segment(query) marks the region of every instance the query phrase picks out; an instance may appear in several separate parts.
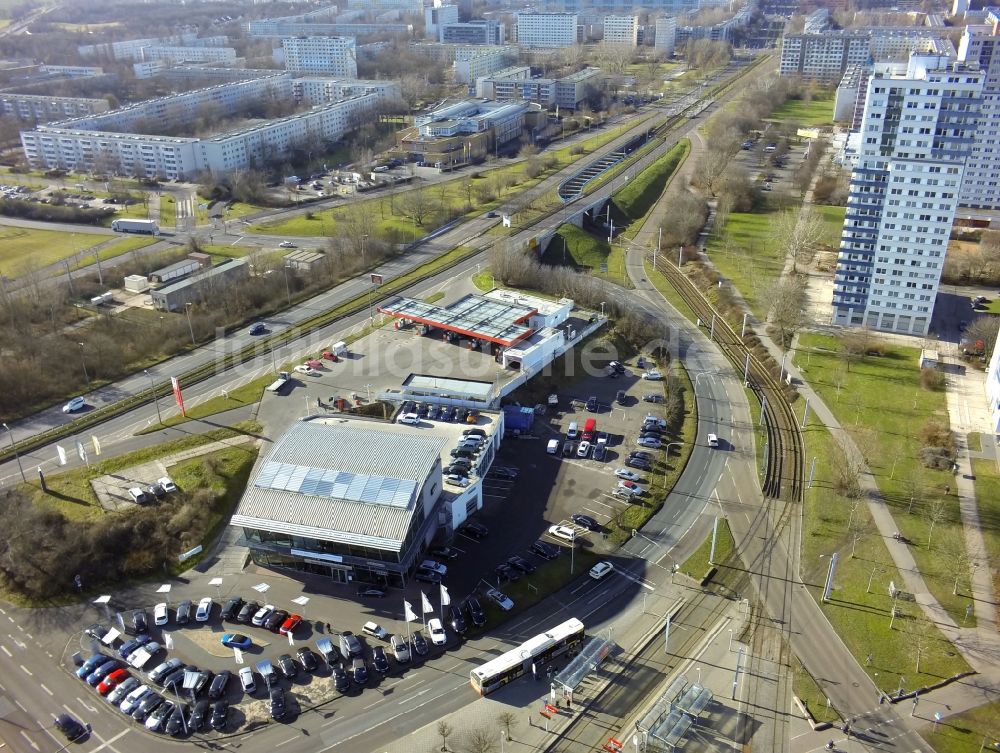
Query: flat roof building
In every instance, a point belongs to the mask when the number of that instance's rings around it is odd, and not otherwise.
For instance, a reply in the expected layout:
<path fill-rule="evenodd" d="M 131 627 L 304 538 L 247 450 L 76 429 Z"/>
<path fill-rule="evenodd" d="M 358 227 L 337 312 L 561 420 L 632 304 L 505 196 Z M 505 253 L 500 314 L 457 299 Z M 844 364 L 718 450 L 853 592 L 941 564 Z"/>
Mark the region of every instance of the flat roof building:
<path fill-rule="evenodd" d="M 317 74 L 327 74 L 344 78 L 357 78 L 357 65 L 354 39 L 345 37 L 317 36 L 300 36 L 281 40 L 286 70 L 294 73 Z"/>
<path fill-rule="evenodd" d="M 516 30 L 517 42 L 520 46 L 528 48 L 550 48 L 567 47 L 577 44 L 579 40 L 579 26 L 578 15 L 574 13 L 558 13 L 518 12 L 516 16 Z"/>
<path fill-rule="evenodd" d="M 385 586 L 405 586 L 420 557 L 436 536 L 446 539 L 473 512 L 483 507 L 482 479 L 493 460 L 503 436 L 503 414 L 481 414 L 476 425 L 487 434 L 476 457 L 468 486 L 452 485 L 442 473 L 467 424 L 425 423 L 414 426 L 357 418 L 309 418 L 293 425 L 257 467 L 229 524 L 243 530 L 243 540 L 256 564 L 328 575 L 335 582 L 365 582 Z"/>
<path fill-rule="evenodd" d="M 604 17 L 603 23 L 604 33 L 603 39 L 605 44 L 622 45 L 633 47 L 637 46 L 639 25 L 638 16 L 630 15 L 620 16 L 610 15 Z"/>
<path fill-rule="evenodd" d="M 503 45 L 505 41 L 505 26 L 497 20 L 487 19 L 483 20 L 477 19 L 464 22 L 453 22 L 443 24 L 440 28 L 439 41 L 444 43 L 474 45 Z"/>
<path fill-rule="evenodd" d="M 151 296 L 154 307 L 162 311 L 177 311 L 182 309 L 189 303 L 197 303 L 209 299 L 212 295 L 233 282 L 248 277 L 248 266 L 245 259 L 233 259 L 201 273 L 152 291 Z"/>

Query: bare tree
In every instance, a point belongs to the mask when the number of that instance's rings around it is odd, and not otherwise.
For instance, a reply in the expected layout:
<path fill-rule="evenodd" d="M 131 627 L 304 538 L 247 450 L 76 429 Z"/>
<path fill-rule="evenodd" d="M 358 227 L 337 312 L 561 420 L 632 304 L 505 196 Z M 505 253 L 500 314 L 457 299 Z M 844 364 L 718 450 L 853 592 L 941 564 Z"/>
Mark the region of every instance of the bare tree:
<path fill-rule="evenodd" d="M 511 728 L 516 725 L 517 719 L 516 715 L 513 712 L 505 711 L 498 715 L 498 720 L 504 729 L 507 740 L 511 741 Z"/>
<path fill-rule="evenodd" d="M 471 731 L 468 735 L 467 744 L 469 753 L 492 753 L 497 747 L 497 737 L 492 729 L 481 727 Z"/>
<path fill-rule="evenodd" d="M 909 623 L 911 627 L 907 632 L 907 639 L 910 651 L 915 658 L 915 672 L 920 673 L 921 661 L 932 651 L 937 648 L 940 640 L 937 626 L 921 613 L 915 616 Z"/>
<path fill-rule="evenodd" d="M 992 355 L 1000 328 L 1000 318 L 992 315 L 975 317 L 969 324 L 963 336 L 977 346 L 981 341 L 982 345 L 981 349 L 984 358 L 989 361 Z"/>
<path fill-rule="evenodd" d="M 428 192 L 422 189 L 416 189 L 405 193 L 398 202 L 403 216 L 413 221 L 415 225 L 420 226 L 439 209 L 438 203 Z"/>
<path fill-rule="evenodd" d="M 806 286 L 804 281 L 796 276 L 788 276 L 775 282 L 771 287 L 768 294 L 770 305 L 768 313 L 768 323 L 775 329 L 779 346 L 783 348 L 789 347 L 794 335 L 803 324 L 805 320 Z"/>
<path fill-rule="evenodd" d="M 850 370 L 851 364 L 860 361 L 866 354 L 869 348 L 871 341 L 871 332 L 866 328 L 853 328 L 846 331 L 840 338 L 840 354 L 842 361 L 846 364 L 848 373 Z"/>
<path fill-rule="evenodd" d="M 436 727 L 437 733 L 442 739 L 441 751 L 449 751 L 447 743 L 448 737 L 452 735 L 455 729 L 445 720 L 439 720 Z"/>
<path fill-rule="evenodd" d="M 924 517 L 929 524 L 927 547 L 931 549 L 934 529 L 938 523 L 943 522 L 948 516 L 948 508 L 949 500 L 946 498 L 936 498 L 929 501 L 924 508 Z"/>
<path fill-rule="evenodd" d="M 851 539 L 852 545 L 850 557 L 855 558 L 857 544 L 872 534 L 874 527 L 866 509 L 862 509 L 863 503 L 859 500 L 854 503 L 848 528 L 848 532 Z"/>
<path fill-rule="evenodd" d="M 949 578 L 953 579 L 953 595 L 958 595 L 961 582 L 965 581 L 970 583 L 971 589 L 971 573 L 974 565 L 982 559 L 981 552 L 971 552 L 967 547 L 964 535 L 959 531 L 948 536 L 942 546 L 944 556 L 942 562 Z"/>
<path fill-rule="evenodd" d="M 792 259 L 792 271 L 797 273 L 799 263 L 808 263 L 811 259 L 823 236 L 824 230 L 824 222 L 818 212 L 807 206 L 797 213 L 793 211 L 787 211 L 779 215 L 773 226 L 773 232 L 777 240 L 777 245 L 785 249 L 786 255 Z"/>

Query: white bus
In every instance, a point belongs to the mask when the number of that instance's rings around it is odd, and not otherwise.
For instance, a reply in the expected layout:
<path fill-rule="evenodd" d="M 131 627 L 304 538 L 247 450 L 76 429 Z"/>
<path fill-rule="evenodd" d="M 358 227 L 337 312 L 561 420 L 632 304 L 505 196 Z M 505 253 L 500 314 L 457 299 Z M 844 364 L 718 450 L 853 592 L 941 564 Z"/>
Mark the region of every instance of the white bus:
<path fill-rule="evenodd" d="M 530 671 L 533 664 L 539 668 L 556 657 L 572 649 L 576 649 L 582 643 L 585 632 L 583 623 L 574 617 L 563 623 L 526 641 L 517 647 L 471 671 L 471 684 L 474 690 L 481 695 L 486 695 Z"/>

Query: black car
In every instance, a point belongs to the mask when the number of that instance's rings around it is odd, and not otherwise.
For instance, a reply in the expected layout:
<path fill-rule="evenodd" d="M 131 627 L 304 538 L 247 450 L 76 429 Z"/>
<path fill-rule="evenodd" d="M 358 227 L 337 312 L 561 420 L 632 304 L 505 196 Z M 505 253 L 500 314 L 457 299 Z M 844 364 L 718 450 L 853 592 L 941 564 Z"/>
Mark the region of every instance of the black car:
<path fill-rule="evenodd" d="M 461 409 L 457 407 L 453 407 L 451 411 L 450 417 L 449 418 L 450 422 L 458 422 L 461 417 Z"/>
<path fill-rule="evenodd" d="M 586 403 L 586 410 L 590 412 L 596 412 L 598 408 L 598 401 L 596 396 L 590 396 Z"/>
<path fill-rule="evenodd" d="M 518 474 L 517 470 L 502 467 L 491 469 L 492 475 L 499 479 L 512 481 L 518 478 Z"/>
<path fill-rule="evenodd" d="M 537 568 L 530 562 L 517 554 L 508 558 L 507 563 L 514 568 L 526 574 L 532 574 Z"/>
<path fill-rule="evenodd" d="M 450 456 L 453 458 L 462 458 L 471 460 L 475 457 L 475 453 L 471 450 L 467 449 L 454 449 L 450 451 Z"/>
<path fill-rule="evenodd" d="M 661 394 L 647 394 L 643 396 L 643 401 L 653 403 L 664 403 L 666 398 Z"/>
<path fill-rule="evenodd" d="M 439 584 L 443 581 L 440 573 L 426 568 L 418 568 L 415 572 L 414 579 L 418 581 L 434 584 Z"/>
<path fill-rule="evenodd" d="M 662 440 L 662 434 L 657 431 L 642 431 L 639 436 L 640 439 L 649 439 Z"/>
<path fill-rule="evenodd" d="M 275 685 L 270 688 L 269 694 L 270 702 L 270 716 L 274 719 L 281 719 L 285 714 L 287 709 L 284 691 L 280 686 Z"/>
<path fill-rule="evenodd" d="M 472 462 L 467 459 L 454 459 L 450 465 L 452 467 L 464 468 L 469 471 L 472 467 Z"/>
<path fill-rule="evenodd" d="M 303 647 L 298 650 L 296 654 L 299 662 L 302 666 L 303 670 L 307 672 L 311 672 L 316 670 L 318 666 L 318 660 L 315 654 L 307 647 Z"/>
<path fill-rule="evenodd" d="M 472 623 L 477 627 L 483 627 L 486 623 L 486 615 L 480 603 L 476 597 L 471 597 L 466 600 L 465 605 Z"/>
<path fill-rule="evenodd" d="M 236 621 L 242 623 L 250 623 L 254 615 L 260 609 L 260 605 L 256 601 L 251 601 L 244 604 L 238 613 Z"/>
<path fill-rule="evenodd" d="M 281 626 L 289 616 L 289 612 L 282 610 L 276 610 L 267 617 L 262 626 L 273 632 L 278 632 Z"/>
<path fill-rule="evenodd" d="M 368 681 L 368 671 L 367 666 L 364 660 L 360 658 L 354 658 L 352 665 L 352 673 L 354 682 L 360 685 L 365 685 Z"/>
<path fill-rule="evenodd" d="M 549 560 L 556 558 L 560 552 L 559 548 L 547 542 L 541 541 L 536 541 L 529 547 L 530 551 L 536 554 L 544 559 Z"/>
<path fill-rule="evenodd" d="M 420 631 L 415 631 L 411 636 L 411 644 L 416 654 L 424 657 L 428 652 L 428 644 Z"/>
<path fill-rule="evenodd" d="M 210 711 L 210 701 L 203 699 L 197 701 L 193 706 L 188 723 L 189 727 L 192 732 L 198 732 L 203 728 L 208 719 Z"/>
<path fill-rule="evenodd" d="M 223 670 L 216 675 L 212 680 L 209 686 L 208 693 L 208 698 L 214 700 L 222 697 L 228 685 L 231 676 L 231 672 L 227 670 Z"/>
<path fill-rule="evenodd" d="M 252 336 L 261 335 L 266 332 L 266 326 L 262 323 L 254 323 L 249 329 L 249 334 Z"/>
<path fill-rule="evenodd" d="M 454 559 L 459 556 L 459 552 L 454 548 L 446 546 L 438 546 L 429 548 L 429 554 L 440 559 Z"/>
<path fill-rule="evenodd" d="M 467 477 L 470 471 L 470 468 L 463 466 L 453 464 L 444 469 L 444 475 L 456 475 L 462 477 Z"/>
<path fill-rule="evenodd" d="M 653 459 L 652 453 L 645 451 L 632 451 L 628 454 L 630 458 L 638 458 L 643 459 L 649 461 Z"/>
<path fill-rule="evenodd" d="M 133 629 L 136 634 L 148 632 L 148 621 L 147 616 L 144 610 L 134 610 L 131 615 L 132 625 Z"/>
<path fill-rule="evenodd" d="M 340 665 L 334 665 L 332 668 L 332 681 L 337 691 L 341 693 L 346 693 L 350 688 L 350 680 L 347 674 Z"/>
<path fill-rule="evenodd" d="M 608 365 L 611 370 L 616 373 L 620 374 L 624 374 L 626 370 L 623 364 L 617 361 L 611 361 Z"/>
<path fill-rule="evenodd" d="M 502 581 L 506 581 L 513 580 L 514 570 L 511 566 L 506 563 L 502 563 L 494 568 L 494 574 Z"/>
<path fill-rule="evenodd" d="M 54 723 L 57 729 L 71 742 L 75 741 L 80 738 L 86 735 L 87 731 L 85 727 L 77 720 L 68 714 L 63 713 L 54 718 Z"/>
<path fill-rule="evenodd" d="M 228 599 L 223 606 L 221 613 L 221 619 L 225 621 L 235 621 L 244 604 L 243 598 L 235 596 Z"/>
<path fill-rule="evenodd" d="M 277 660 L 277 663 L 282 673 L 285 677 L 290 679 L 296 676 L 297 672 L 297 668 L 294 660 L 290 654 L 285 653 L 279 656 Z"/>
<path fill-rule="evenodd" d="M 582 514 L 573 514 L 571 518 L 573 522 L 591 531 L 599 531 L 601 527 L 599 523 L 593 517 Z"/>
<path fill-rule="evenodd" d="M 480 428 L 472 428 L 462 431 L 463 435 L 468 436 L 477 436 L 485 438 L 487 434 L 485 430 Z"/>
<path fill-rule="evenodd" d="M 363 586 L 358 588 L 357 595 L 364 598 L 383 598 L 386 594 L 386 590 L 373 586 Z"/>
<path fill-rule="evenodd" d="M 651 470 L 651 463 L 643 458 L 629 457 L 625 463 L 626 466 L 646 471 Z"/>
<path fill-rule="evenodd" d="M 183 683 L 185 672 L 192 671 L 196 671 L 195 665 L 187 665 L 187 666 L 176 669 L 166 675 L 163 679 L 161 684 L 165 690 L 180 690 Z"/>
<path fill-rule="evenodd" d="M 209 724 L 212 729 L 218 731 L 224 730 L 227 720 L 229 704 L 226 700 L 218 700 L 212 706 Z"/>
<path fill-rule="evenodd" d="M 563 457 L 571 457 L 575 456 L 577 448 L 576 442 L 572 441 L 566 441 L 563 445 L 562 453 Z"/>
<path fill-rule="evenodd" d="M 415 402 L 410 400 L 407 400 L 402 403 L 400 410 L 400 414 L 406 415 L 405 414 L 414 412 Z"/>
<path fill-rule="evenodd" d="M 164 729 L 166 733 L 172 736 L 176 736 L 182 733 L 186 733 L 188 729 L 186 722 L 187 712 L 187 708 L 186 704 L 178 703 L 171 712 L 169 716 Z"/>
<path fill-rule="evenodd" d="M 208 686 L 213 678 L 213 672 L 210 670 L 202 670 L 198 672 L 198 677 L 189 692 L 193 692 L 194 696 L 200 694 L 202 690 Z"/>
<path fill-rule="evenodd" d="M 104 625 L 97 623 L 91 625 L 84 630 L 85 634 L 100 641 L 109 631 L 111 629 Z"/>
<path fill-rule="evenodd" d="M 189 600 L 182 600 L 178 605 L 176 609 L 175 620 L 176 624 L 185 624 L 189 622 L 191 617 L 192 602 Z"/>
<path fill-rule="evenodd" d="M 373 665 L 376 671 L 383 675 L 388 673 L 390 668 L 388 659 L 384 649 L 382 646 L 375 646 L 372 650 L 372 655 Z"/>
<path fill-rule="evenodd" d="M 460 635 L 464 634 L 467 630 L 467 624 L 460 608 L 454 604 L 449 607 L 449 623 L 455 632 Z"/>
<path fill-rule="evenodd" d="M 418 416 L 422 418 L 426 418 L 429 412 L 429 404 L 425 403 L 421 403 L 418 408 L 417 411 Z"/>
<path fill-rule="evenodd" d="M 164 700 L 163 696 L 157 693 L 150 693 L 141 701 L 136 709 L 132 713 L 132 718 L 138 722 L 144 722 L 148 717 Z"/>
<path fill-rule="evenodd" d="M 476 523 L 470 520 L 464 525 L 460 529 L 466 536 L 470 536 L 475 539 L 485 539 L 490 534 L 490 529 L 485 526 L 481 523 Z"/>

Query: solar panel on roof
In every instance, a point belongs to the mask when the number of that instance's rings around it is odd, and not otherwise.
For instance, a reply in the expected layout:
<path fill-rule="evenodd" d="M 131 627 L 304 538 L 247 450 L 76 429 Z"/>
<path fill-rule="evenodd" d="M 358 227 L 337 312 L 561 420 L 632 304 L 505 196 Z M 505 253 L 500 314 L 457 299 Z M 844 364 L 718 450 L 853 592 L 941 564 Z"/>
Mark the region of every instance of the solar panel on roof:
<path fill-rule="evenodd" d="M 254 486 L 302 494 L 310 496 L 406 507 L 418 486 L 413 480 L 343 472 L 330 469 L 319 469 L 272 461 L 268 461 L 263 465 L 254 482 Z"/>

